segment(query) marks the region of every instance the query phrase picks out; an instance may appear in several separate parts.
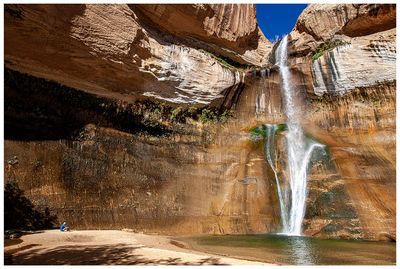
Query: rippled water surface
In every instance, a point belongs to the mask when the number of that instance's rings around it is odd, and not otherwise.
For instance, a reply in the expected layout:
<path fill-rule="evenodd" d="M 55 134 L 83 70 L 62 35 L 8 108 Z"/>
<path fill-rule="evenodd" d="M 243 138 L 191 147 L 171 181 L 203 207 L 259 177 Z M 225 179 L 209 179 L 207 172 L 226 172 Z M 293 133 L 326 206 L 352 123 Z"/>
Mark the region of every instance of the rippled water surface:
<path fill-rule="evenodd" d="M 272 263 L 281 264 L 306 265 L 379 265 L 395 264 L 396 258 L 396 244 L 389 242 L 378 242 L 351 240 L 329 240 L 306 237 L 278 235 L 244 235 L 206 236 L 185 238 L 182 240 L 189 244 L 194 249 L 206 252 Z"/>

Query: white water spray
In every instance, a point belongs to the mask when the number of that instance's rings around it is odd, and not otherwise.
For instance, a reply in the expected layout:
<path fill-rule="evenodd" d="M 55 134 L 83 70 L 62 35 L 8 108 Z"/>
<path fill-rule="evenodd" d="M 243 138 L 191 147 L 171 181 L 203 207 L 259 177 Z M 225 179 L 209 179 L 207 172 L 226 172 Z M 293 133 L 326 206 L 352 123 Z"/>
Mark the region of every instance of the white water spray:
<path fill-rule="evenodd" d="M 287 133 L 286 137 L 287 151 L 287 156 L 286 179 L 280 182 L 274 162 L 271 156 L 271 148 L 268 153 L 267 160 L 275 174 L 280 204 L 282 224 L 282 233 L 290 235 L 300 235 L 305 212 L 307 191 L 307 169 L 313 150 L 317 147 L 324 147 L 320 144 L 306 141 L 305 137 L 302 130 L 299 119 L 302 115 L 300 106 L 296 105 L 295 93 L 292 88 L 291 81 L 292 83 L 291 75 L 287 61 L 288 56 L 287 49 L 288 40 L 286 35 L 281 41 L 275 53 L 276 63 L 279 67 L 282 84 L 282 88 L 285 112 L 287 119 Z M 272 143 L 269 132 L 266 138 L 266 146 L 271 147 Z M 275 129 L 266 128 L 273 132 L 273 137 L 275 134 Z"/>

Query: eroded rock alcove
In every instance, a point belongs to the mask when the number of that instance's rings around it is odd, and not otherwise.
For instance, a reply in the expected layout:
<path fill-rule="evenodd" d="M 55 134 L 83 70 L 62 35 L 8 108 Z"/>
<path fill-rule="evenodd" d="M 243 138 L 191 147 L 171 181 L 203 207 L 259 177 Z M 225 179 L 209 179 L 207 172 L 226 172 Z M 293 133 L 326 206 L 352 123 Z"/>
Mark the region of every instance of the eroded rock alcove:
<path fill-rule="evenodd" d="M 263 35 L 257 25 L 254 5 L 5 5 L 5 182 L 15 180 L 37 207 L 47 207 L 62 220 L 66 219 L 75 228 L 126 228 L 170 234 L 193 234 L 260 233 L 276 231 L 280 225 L 279 206 L 273 174 L 265 159 L 263 142 L 251 140 L 251 129 L 266 123 L 284 124 L 280 79 L 273 57 L 275 48 Z M 314 160 L 310 169 L 309 190 L 304 227 L 304 234 L 330 238 L 357 238 L 380 239 L 382 234 L 395 235 L 395 100 L 396 10 L 394 5 L 313 5 L 305 8 L 289 38 L 290 67 L 297 93 L 303 96 L 305 114 L 302 124 L 305 132 L 329 148 L 329 155 L 323 160 Z"/>

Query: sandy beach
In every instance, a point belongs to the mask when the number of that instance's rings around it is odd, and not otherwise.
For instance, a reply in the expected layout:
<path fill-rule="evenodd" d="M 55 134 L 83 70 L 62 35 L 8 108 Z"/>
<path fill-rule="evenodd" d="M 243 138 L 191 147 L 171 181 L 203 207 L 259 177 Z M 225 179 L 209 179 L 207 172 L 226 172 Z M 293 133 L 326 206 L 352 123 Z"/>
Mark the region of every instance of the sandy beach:
<path fill-rule="evenodd" d="M 57 230 L 48 230 L 38 233 L 21 236 L 22 241 L 21 243 L 5 247 L 5 264 L 26 265 L 268 265 L 264 263 L 231 258 L 199 252 L 179 247 L 172 243 L 170 238 L 166 236 L 156 235 L 149 235 L 117 230 L 92 230 L 61 232 Z"/>

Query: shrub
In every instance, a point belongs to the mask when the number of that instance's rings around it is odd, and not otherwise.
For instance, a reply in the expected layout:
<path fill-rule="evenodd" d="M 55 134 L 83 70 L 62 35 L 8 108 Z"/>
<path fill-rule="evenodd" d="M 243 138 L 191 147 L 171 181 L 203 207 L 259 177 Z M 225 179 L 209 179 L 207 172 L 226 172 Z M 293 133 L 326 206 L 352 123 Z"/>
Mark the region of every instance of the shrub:
<path fill-rule="evenodd" d="M 324 52 L 323 48 L 317 48 L 313 55 L 312 56 L 312 60 L 314 61 L 321 57 L 322 56 Z"/>
<path fill-rule="evenodd" d="M 183 111 L 182 107 L 177 107 L 175 108 L 171 111 L 170 120 L 174 122 L 182 122 L 184 118 L 183 115 Z"/>
<path fill-rule="evenodd" d="M 199 120 L 204 123 L 211 122 L 217 122 L 218 120 L 216 113 L 214 111 L 210 109 L 204 108 L 201 113 Z"/>
<path fill-rule="evenodd" d="M 250 69 L 255 68 L 255 66 L 250 64 L 243 64 L 236 61 L 228 57 L 220 55 L 217 55 L 208 51 L 203 50 L 199 50 L 206 54 L 210 56 L 216 60 L 222 65 L 228 68 L 242 70 L 246 70 Z"/>
<path fill-rule="evenodd" d="M 250 129 L 251 138 L 254 140 L 257 140 L 265 137 L 266 135 L 265 125 L 261 125 Z"/>
<path fill-rule="evenodd" d="M 338 40 L 336 39 L 334 40 L 329 40 L 322 44 L 318 47 L 316 49 L 312 55 L 312 60 L 314 61 L 318 59 L 327 51 L 331 51 L 335 48 L 342 45 L 349 44 L 348 42 L 342 40 Z"/>

